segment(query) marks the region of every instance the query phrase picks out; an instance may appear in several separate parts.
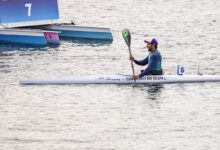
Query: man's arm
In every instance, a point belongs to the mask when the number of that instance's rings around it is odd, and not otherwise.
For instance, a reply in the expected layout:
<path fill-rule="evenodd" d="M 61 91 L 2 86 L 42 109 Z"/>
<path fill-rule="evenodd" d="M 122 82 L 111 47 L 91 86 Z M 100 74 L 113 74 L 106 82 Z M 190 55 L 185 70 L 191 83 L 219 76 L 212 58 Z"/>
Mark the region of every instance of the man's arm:
<path fill-rule="evenodd" d="M 139 60 L 134 60 L 135 64 L 144 66 L 144 65 L 148 64 L 148 57 L 145 58 L 145 59 L 138 61 Z"/>

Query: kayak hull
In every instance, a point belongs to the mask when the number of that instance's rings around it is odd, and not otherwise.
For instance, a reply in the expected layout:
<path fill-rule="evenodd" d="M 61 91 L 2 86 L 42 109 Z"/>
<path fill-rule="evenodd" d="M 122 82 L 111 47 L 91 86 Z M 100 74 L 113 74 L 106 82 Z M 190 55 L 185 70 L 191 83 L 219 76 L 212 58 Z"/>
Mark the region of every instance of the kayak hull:
<path fill-rule="evenodd" d="M 87 76 L 75 77 L 77 76 L 69 77 L 59 77 L 55 78 L 29 79 L 20 80 L 19 83 L 22 84 L 132 84 L 135 82 L 130 75 L 96 75 L 92 76 Z M 155 76 L 144 76 L 136 81 L 137 84 L 157 84 L 172 83 L 176 83 L 195 82 L 220 82 L 220 76 L 212 75 L 181 75 L 183 76 L 177 75 L 161 75 Z"/>

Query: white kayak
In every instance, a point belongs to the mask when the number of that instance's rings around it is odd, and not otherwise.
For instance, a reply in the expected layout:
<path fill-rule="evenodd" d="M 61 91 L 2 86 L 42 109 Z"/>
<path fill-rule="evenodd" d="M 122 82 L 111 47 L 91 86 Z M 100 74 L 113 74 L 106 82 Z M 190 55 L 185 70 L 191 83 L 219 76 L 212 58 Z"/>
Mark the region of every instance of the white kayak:
<path fill-rule="evenodd" d="M 64 77 L 50 78 L 28 79 L 20 80 L 19 83 L 22 84 L 132 84 L 135 82 L 134 81 L 130 75 L 95 75 L 93 76 L 87 76 L 75 77 L 77 76 L 69 77 Z M 155 84 L 160 83 L 158 84 L 171 83 L 182 83 L 189 82 L 187 83 L 196 82 L 220 82 L 220 76 L 218 75 L 162 75 L 154 76 L 156 75 L 152 76 L 144 76 L 140 79 L 136 80 L 137 85 L 138 84 Z"/>

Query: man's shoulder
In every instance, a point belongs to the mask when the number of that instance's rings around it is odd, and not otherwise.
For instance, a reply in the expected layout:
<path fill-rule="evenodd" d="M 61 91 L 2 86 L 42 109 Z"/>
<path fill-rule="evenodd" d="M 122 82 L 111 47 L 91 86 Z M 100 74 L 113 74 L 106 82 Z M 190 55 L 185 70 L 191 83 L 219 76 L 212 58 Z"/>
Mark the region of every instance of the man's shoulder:
<path fill-rule="evenodd" d="M 152 56 L 157 57 L 161 57 L 161 55 L 159 51 L 157 49 L 152 55 Z"/>

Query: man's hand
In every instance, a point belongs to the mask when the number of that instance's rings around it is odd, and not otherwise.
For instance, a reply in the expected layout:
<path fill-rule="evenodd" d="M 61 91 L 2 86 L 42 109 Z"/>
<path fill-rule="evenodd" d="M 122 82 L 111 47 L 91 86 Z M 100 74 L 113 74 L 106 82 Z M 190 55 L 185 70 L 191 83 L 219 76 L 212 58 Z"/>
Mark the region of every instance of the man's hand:
<path fill-rule="evenodd" d="M 133 61 L 135 60 L 133 56 L 131 54 L 129 59 Z"/>
<path fill-rule="evenodd" d="M 139 79 L 140 78 L 137 74 L 136 76 L 131 77 L 135 80 Z"/>

